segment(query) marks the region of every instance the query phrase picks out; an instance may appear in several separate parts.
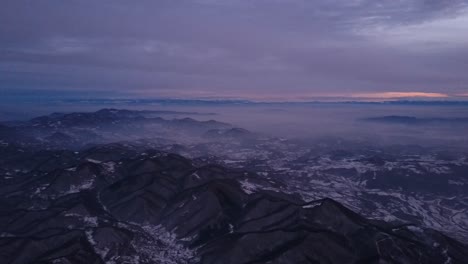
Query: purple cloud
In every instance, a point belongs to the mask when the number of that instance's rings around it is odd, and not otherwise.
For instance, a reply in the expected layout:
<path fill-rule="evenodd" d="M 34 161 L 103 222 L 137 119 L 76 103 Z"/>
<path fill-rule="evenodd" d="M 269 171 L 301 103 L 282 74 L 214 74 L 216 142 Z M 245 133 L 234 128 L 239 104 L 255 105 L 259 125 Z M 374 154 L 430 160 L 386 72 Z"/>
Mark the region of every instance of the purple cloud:
<path fill-rule="evenodd" d="M 468 89 L 468 35 L 462 33 L 468 31 L 468 1 L 409 0 L 405 1 L 335 0 L 308 1 L 302 0 L 281 1 L 248 0 L 146 1 L 133 2 L 123 1 L 37 1 L 7 0 L 2 2 L 0 10 L 0 84 L 2 88 L 27 91 L 44 89 L 60 91 L 104 91 L 147 96 L 213 97 L 278 98 L 291 96 L 305 98 L 333 96 L 350 96 L 362 94 L 419 92 L 444 94 L 450 97 L 465 94 Z"/>

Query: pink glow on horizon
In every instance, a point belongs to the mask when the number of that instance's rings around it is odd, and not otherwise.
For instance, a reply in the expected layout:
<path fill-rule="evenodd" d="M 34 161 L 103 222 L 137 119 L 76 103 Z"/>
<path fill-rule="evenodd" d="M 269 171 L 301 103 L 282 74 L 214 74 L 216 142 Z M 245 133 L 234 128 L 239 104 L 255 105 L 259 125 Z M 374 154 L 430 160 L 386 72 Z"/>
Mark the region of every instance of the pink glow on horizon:
<path fill-rule="evenodd" d="M 380 92 L 378 93 L 364 93 L 352 95 L 351 97 L 358 98 L 380 99 L 389 99 L 410 98 L 447 98 L 450 96 L 447 94 L 442 93 L 420 92 Z"/>

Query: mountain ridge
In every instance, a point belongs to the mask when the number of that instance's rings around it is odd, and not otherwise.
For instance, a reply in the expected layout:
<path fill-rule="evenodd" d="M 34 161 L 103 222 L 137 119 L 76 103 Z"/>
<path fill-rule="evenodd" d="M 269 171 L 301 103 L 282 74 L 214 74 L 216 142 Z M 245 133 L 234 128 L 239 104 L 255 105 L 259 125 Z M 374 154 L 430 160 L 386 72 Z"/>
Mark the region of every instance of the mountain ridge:
<path fill-rule="evenodd" d="M 450 258 L 453 263 L 463 263 L 459 256 L 468 257 L 468 250 L 466 246 L 435 231 L 427 229 L 415 232 L 406 226 L 395 226 L 372 222 L 329 198 L 307 202 L 296 196 L 275 191 L 243 189 L 242 181 L 262 182 L 261 177 L 250 173 L 232 171 L 221 167 L 194 167 L 191 161 L 177 155 L 160 153 L 155 156 L 143 158 L 139 156 L 115 160 L 101 161 L 78 158 L 76 169 L 58 168 L 50 169 L 34 181 L 26 181 L 29 190 L 10 192 L 8 199 L 21 201 L 19 210 L 2 203 L 0 214 L 1 231 L 0 244 L 1 251 L 11 253 L 0 255 L 4 262 L 27 263 L 26 259 L 12 252 L 21 252 L 18 243 L 24 244 L 39 243 L 40 247 L 36 248 L 38 260 L 49 261 L 71 261 L 75 263 L 101 263 L 112 260 L 119 264 L 118 257 L 138 255 L 144 256 L 132 243 L 145 237 L 144 230 L 136 231 L 128 226 L 155 228 L 161 232 L 169 232 L 178 239 L 171 241 L 176 245 L 165 245 L 185 248 L 191 257 L 178 263 L 248 263 L 263 262 L 280 263 L 317 262 L 344 263 L 389 261 L 404 263 L 414 261 L 416 256 L 425 256 L 422 263 L 440 263 Z M 22 197 L 32 196 L 44 201 L 37 205 L 39 210 L 30 208 L 29 202 Z M 369 242 L 390 239 L 394 241 L 381 248 Z M 43 189 L 44 177 L 54 176 L 58 178 Z M 147 259 L 142 258 L 140 263 L 151 263 L 158 258 L 150 255 Z M 110 174 L 115 176 L 99 183 L 96 178 Z M 103 232 L 110 232 L 113 243 L 106 242 L 110 237 L 97 235 Z M 435 251 L 430 243 L 440 243 L 440 251 Z M 59 246 L 48 239 L 49 237 L 60 243 L 64 246 Z M 62 184 L 52 188 L 59 178 Z M 89 185 L 89 179 L 93 174 L 95 179 Z M 58 254 L 56 259 L 53 252 L 70 252 Z M 80 174 L 89 178 L 76 178 Z M 110 167 L 111 161 L 117 167 Z M 73 192 L 71 186 L 78 186 Z M 145 242 L 141 247 L 150 246 Z M 448 256 L 444 255 L 446 246 Z M 49 249 L 42 252 L 39 248 Z M 36 187 L 40 192 L 34 193 Z M 113 155 L 109 150 L 109 158 Z"/>

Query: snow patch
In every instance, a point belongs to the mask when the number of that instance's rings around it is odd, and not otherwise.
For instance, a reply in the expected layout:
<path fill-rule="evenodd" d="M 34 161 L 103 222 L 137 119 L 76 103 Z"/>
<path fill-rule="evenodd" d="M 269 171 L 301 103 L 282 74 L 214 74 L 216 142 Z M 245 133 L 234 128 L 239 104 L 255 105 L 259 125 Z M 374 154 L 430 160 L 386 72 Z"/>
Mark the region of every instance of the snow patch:
<path fill-rule="evenodd" d="M 242 189 L 243 189 L 245 193 L 250 194 L 251 194 L 257 191 L 258 190 L 258 186 L 249 182 L 248 179 L 244 179 L 246 180 L 240 181 Z"/>
<path fill-rule="evenodd" d="M 93 178 L 90 179 L 84 182 L 80 185 L 71 185 L 69 190 L 64 193 L 64 194 L 68 194 L 77 193 L 83 190 L 91 189 L 93 187 L 95 179 Z"/>

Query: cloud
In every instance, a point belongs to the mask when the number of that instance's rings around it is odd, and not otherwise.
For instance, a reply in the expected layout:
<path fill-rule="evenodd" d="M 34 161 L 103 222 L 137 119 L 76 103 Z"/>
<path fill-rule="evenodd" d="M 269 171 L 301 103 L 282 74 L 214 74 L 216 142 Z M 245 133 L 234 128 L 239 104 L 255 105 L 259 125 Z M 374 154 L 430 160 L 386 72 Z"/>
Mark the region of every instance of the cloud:
<path fill-rule="evenodd" d="M 405 48 L 410 48 L 416 50 L 432 50 L 435 48 L 451 48 L 462 47 L 468 45 L 468 35 L 465 33 L 468 32 L 468 8 L 462 8 L 457 15 L 450 17 L 444 17 L 419 23 L 413 24 L 385 25 L 374 25 L 369 28 L 364 28 L 360 30 L 361 34 L 384 44 L 399 46 Z"/>
<path fill-rule="evenodd" d="M 408 0 L 404 1 L 338 0 L 307 1 L 303 0 L 236 0 L 158 1 L 142 0 L 137 3 L 120 0 L 91 1 L 87 0 L 47 1 L 4 0 L 0 5 L 0 75 L 1 85 L 10 89 L 38 90 L 53 87 L 57 92 L 70 90 L 99 91 L 146 94 L 153 96 L 183 95 L 188 97 L 203 94 L 214 96 L 252 96 L 263 95 L 270 98 L 285 98 L 292 94 L 296 97 L 326 94 L 359 94 L 384 93 L 388 91 L 405 92 L 412 90 L 434 93 L 460 94 L 468 84 L 466 69 L 468 61 L 468 44 L 464 33 L 468 24 L 466 8 L 467 1 Z"/>

